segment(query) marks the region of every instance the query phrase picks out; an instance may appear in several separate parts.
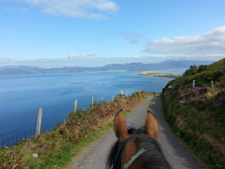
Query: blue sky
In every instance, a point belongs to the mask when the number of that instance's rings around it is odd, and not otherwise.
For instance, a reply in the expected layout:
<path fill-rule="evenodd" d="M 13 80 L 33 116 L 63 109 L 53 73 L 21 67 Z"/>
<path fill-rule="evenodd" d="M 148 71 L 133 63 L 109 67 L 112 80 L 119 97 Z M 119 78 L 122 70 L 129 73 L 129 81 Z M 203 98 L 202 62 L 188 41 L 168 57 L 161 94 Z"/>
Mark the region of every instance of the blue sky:
<path fill-rule="evenodd" d="M 76 66 L 101 66 L 113 63 L 126 63 L 135 62 L 154 63 L 170 59 L 207 60 L 215 61 L 225 57 L 225 0 L 144 0 L 140 1 L 136 0 L 0 0 L 0 66 L 9 65 L 23 65 L 36 66 L 48 68 L 53 67 Z"/>

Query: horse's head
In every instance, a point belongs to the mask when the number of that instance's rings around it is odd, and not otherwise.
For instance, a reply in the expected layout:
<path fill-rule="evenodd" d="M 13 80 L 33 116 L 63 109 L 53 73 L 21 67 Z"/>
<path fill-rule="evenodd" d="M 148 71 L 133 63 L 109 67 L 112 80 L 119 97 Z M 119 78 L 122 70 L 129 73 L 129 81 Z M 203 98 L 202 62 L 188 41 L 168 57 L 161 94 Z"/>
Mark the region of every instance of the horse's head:
<path fill-rule="evenodd" d="M 155 139 L 157 138 L 158 134 L 158 124 L 156 118 L 152 112 L 148 110 L 146 120 L 144 126 L 138 129 L 133 128 L 127 129 L 126 122 L 121 109 L 118 113 L 117 111 L 114 121 L 114 131 L 118 139 L 112 148 L 109 154 L 107 164 L 109 168 L 113 167 L 113 169 L 148 169 L 152 168 L 157 169 L 170 168 L 169 164 L 168 164 L 163 155 L 159 145 Z"/>

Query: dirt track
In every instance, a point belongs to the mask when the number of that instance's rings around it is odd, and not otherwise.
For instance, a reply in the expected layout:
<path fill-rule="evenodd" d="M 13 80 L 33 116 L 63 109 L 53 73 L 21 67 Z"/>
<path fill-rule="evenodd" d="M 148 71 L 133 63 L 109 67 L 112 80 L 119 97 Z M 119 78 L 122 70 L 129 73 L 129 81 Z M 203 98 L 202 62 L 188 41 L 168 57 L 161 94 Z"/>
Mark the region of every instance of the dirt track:
<path fill-rule="evenodd" d="M 159 136 L 157 139 L 160 144 L 163 151 L 166 157 L 172 168 L 177 169 L 206 169 L 209 168 L 203 165 L 194 157 L 189 152 L 186 147 L 171 131 L 168 124 L 164 119 L 162 114 L 162 110 L 161 99 L 158 97 L 156 97 L 156 100 L 152 107 L 152 111 L 155 113 L 158 120 L 159 126 Z M 93 144 L 85 151 L 81 157 L 77 158 L 75 162 L 71 164 L 70 169 L 106 169 L 105 164 L 107 155 L 112 144 L 115 142 L 116 138 L 112 130 L 98 140 Z M 153 97 L 149 97 L 127 118 L 127 122 L 128 126 L 132 125 L 138 128 L 144 125 L 145 120 L 146 116 L 146 110 L 152 98 Z"/>

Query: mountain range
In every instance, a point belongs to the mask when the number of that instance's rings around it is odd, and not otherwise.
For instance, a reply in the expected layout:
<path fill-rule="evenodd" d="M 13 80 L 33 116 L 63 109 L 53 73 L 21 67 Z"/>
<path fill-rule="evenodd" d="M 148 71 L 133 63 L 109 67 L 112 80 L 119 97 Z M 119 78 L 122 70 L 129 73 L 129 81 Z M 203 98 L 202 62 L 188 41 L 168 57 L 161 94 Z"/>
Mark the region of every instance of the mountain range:
<path fill-rule="evenodd" d="M 28 74 L 38 74 L 57 73 L 72 73 L 81 72 L 102 71 L 119 71 L 123 70 L 130 71 L 147 71 L 156 70 L 177 69 L 185 69 L 192 65 L 200 65 L 205 64 L 207 65 L 213 62 L 211 61 L 203 61 L 183 60 L 168 60 L 158 63 L 151 63 L 147 64 L 139 62 L 123 64 L 111 64 L 101 67 L 73 67 L 53 68 L 49 68 L 49 69 L 37 67 L 23 66 L 8 66 L 0 67 L 0 75 L 7 75 Z"/>

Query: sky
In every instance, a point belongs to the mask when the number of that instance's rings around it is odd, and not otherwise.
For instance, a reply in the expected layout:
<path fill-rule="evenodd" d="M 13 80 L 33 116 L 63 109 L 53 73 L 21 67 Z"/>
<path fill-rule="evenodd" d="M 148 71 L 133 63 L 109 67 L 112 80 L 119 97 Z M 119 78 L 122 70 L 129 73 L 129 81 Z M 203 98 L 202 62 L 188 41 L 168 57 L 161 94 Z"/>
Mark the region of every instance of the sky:
<path fill-rule="evenodd" d="M 216 61 L 225 57 L 225 0 L 137 0 L 0 0 L 0 67 L 8 65 L 22 65 L 35 66 L 44 68 L 61 67 L 87 67 L 102 66 L 107 64 L 139 62 L 148 63 L 156 63 L 167 60 L 203 60 Z"/>

